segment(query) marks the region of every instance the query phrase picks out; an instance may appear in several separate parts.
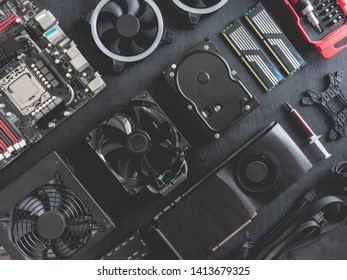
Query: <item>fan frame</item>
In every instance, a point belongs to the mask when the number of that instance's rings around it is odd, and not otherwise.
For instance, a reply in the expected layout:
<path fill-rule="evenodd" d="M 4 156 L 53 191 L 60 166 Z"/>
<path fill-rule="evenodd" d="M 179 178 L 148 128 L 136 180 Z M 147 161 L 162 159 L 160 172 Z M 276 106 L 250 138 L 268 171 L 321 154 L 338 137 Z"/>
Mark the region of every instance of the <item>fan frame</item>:
<path fill-rule="evenodd" d="M 100 50 L 106 55 L 111 58 L 116 62 L 121 62 L 125 63 L 136 62 L 144 59 L 149 56 L 157 49 L 161 42 L 163 38 L 164 34 L 164 19 L 160 10 L 156 3 L 152 0 L 138 0 L 141 1 L 145 1 L 153 10 L 156 16 L 158 25 L 158 31 L 155 40 L 151 46 L 147 50 L 140 54 L 133 56 L 125 56 L 116 54 L 110 51 L 102 42 L 98 34 L 98 29 L 97 31 L 98 23 L 98 19 L 100 14 L 102 10 L 111 0 L 101 0 L 95 9 L 92 13 L 90 21 L 92 33 L 93 38 Z"/>
<path fill-rule="evenodd" d="M 90 146 L 95 152 L 101 160 L 107 167 L 113 175 L 122 185 L 125 190 L 131 195 L 135 195 L 145 188 L 146 188 L 152 193 L 158 194 L 159 193 L 164 196 L 166 195 L 174 189 L 183 181 L 187 178 L 188 170 L 188 165 L 184 158 L 184 166 L 180 175 L 170 184 L 162 188 L 160 191 L 153 186 L 153 183 L 163 174 L 160 174 L 156 177 L 147 179 L 139 180 L 128 178 L 123 177 L 116 172 L 109 164 L 103 155 L 100 149 L 101 148 L 98 142 L 99 138 L 98 131 L 99 131 L 99 127 L 106 123 L 114 116 L 121 112 L 125 107 L 137 102 L 143 103 L 143 105 L 156 110 L 162 114 L 169 123 L 171 127 L 175 129 L 177 134 L 181 140 L 180 145 L 177 149 L 177 151 L 184 152 L 185 156 L 187 151 L 189 151 L 191 147 L 189 143 L 181 133 L 175 126 L 170 119 L 147 91 L 143 91 L 130 100 L 130 102 L 118 110 L 97 127 L 88 135 L 86 139 Z M 168 171 L 172 167 L 175 163 L 168 167 Z"/>
<path fill-rule="evenodd" d="M 199 15 L 207 15 L 215 12 L 222 8 L 229 0 L 219 0 L 221 1 L 217 4 L 213 6 L 204 8 L 196 8 L 189 6 L 185 4 L 179 0 L 171 0 L 173 4 L 183 11 Z"/>

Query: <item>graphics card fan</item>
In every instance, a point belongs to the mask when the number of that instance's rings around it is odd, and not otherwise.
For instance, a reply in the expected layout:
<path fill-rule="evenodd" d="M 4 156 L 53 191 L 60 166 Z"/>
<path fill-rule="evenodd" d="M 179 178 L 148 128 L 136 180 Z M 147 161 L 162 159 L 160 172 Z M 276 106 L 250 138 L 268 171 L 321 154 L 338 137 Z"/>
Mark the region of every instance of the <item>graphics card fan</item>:
<path fill-rule="evenodd" d="M 137 193 L 146 186 L 152 193 L 160 193 L 164 195 L 175 188 L 187 176 L 186 152 L 189 148 L 189 144 L 174 126 L 148 93 L 142 93 L 131 101 L 130 103 L 117 113 L 110 119 L 102 124 L 90 134 L 89 142 L 93 148 L 108 167 L 129 193 L 133 195 Z"/>
<path fill-rule="evenodd" d="M 101 51 L 113 60 L 114 64 L 114 71 L 119 74 L 126 63 L 139 61 L 151 55 L 157 48 L 161 42 L 170 42 L 173 38 L 173 33 L 164 27 L 164 22 L 163 17 L 156 3 L 152 0 L 102 0 L 97 6 L 90 16 L 90 20 L 92 35 L 97 45 Z"/>
<path fill-rule="evenodd" d="M 189 20 L 189 24 L 194 27 L 198 22 L 201 16 L 203 15 L 207 15 L 215 12 L 222 8 L 228 1 L 229 0 L 171 0 L 172 4 L 177 8 L 183 13 L 188 16 Z"/>

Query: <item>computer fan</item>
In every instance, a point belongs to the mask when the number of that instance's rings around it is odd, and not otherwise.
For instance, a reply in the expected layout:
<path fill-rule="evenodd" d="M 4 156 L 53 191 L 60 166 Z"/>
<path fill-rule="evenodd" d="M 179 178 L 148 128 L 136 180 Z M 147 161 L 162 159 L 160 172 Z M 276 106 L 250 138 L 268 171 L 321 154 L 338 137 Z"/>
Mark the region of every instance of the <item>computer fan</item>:
<path fill-rule="evenodd" d="M 222 8 L 228 1 L 229 0 L 171 0 L 171 3 L 189 19 L 189 23 L 193 28 L 197 24 L 201 16 L 210 14 L 215 12 Z"/>
<path fill-rule="evenodd" d="M 5 189 L 0 195 L 0 224 L 4 225 L 0 232 L 0 242 L 8 252 L 12 259 L 49 260 L 63 259 L 96 258 L 95 252 L 90 253 L 89 250 L 111 231 L 114 227 L 112 222 L 89 195 L 70 170 L 57 154 L 53 153 L 30 170 Z"/>
<path fill-rule="evenodd" d="M 186 178 L 188 169 L 186 162 L 186 155 L 187 151 L 190 147 L 188 143 L 167 117 L 161 109 L 147 92 L 143 92 L 137 96 L 126 106 L 118 112 L 111 118 L 103 123 L 88 136 L 88 140 L 91 146 L 96 152 L 124 187 L 131 195 L 135 195 L 146 186 L 151 192 L 165 195 L 171 191 Z"/>
<path fill-rule="evenodd" d="M 95 10 L 87 17 L 91 25 L 92 35 L 97 45 L 102 52 L 114 60 L 114 72 L 120 73 L 126 63 L 139 61 L 151 55 L 157 48 L 161 42 L 171 42 L 173 38 L 174 34 L 165 27 L 163 17 L 156 3 L 152 0 L 102 0 L 97 6 Z"/>

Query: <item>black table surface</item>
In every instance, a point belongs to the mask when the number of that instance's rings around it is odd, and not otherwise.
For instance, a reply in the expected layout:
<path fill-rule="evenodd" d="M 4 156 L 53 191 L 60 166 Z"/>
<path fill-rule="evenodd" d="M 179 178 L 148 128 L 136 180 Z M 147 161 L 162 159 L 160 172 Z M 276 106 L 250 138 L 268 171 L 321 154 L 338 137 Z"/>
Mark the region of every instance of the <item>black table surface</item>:
<path fill-rule="evenodd" d="M 283 107 L 283 103 L 287 101 L 300 110 L 302 115 L 317 133 L 322 135 L 322 141 L 333 155 L 329 160 L 312 160 L 314 167 L 306 176 L 277 199 L 261 210 L 255 222 L 248 229 L 255 239 L 263 235 L 284 216 L 296 200 L 312 187 L 317 187 L 322 194 L 333 193 L 330 168 L 335 164 L 347 159 L 346 138 L 333 142 L 328 142 L 327 133 L 330 129 L 330 122 L 318 108 L 300 106 L 300 100 L 307 89 L 323 90 L 328 84 L 325 75 L 341 70 L 347 72 L 347 50 L 327 61 L 322 59 L 315 49 L 304 40 L 294 26 L 292 18 L 282 1 L 268 0 L 261 0 L 307 62 L 307 66 L 292 77 L 288 77 L 282 85 L 271 93 L 265 93 L 253 77 L 227 44 L 220 34 L 220 30 L 233 20 L 243 15 L 257 1 L 249 0 L 230 0 L 222 10 L 215 14 L 201 20 L 195 30 L 186 30 L 175 16 L 173 10 L 164 5 L 165 0 L 157 0 L 167 21 L 167 26 L 176 33 L 172 44 L 162 46 L 150 57 L 136 64 L 128 65 L 121 76 L 114 76 L 111 72 L 111 62 L 99 52 L 93 42 L 87 25 L 79 19 L 81 12 L 90 11 L 96 6 L 98 0 L 40 0 L 41 4 L 51 10 L 69 36 L 74 39 L 82 52 L 95 68 L 101 72 L 108 86 L 106 90 L 0 173 L 0 188 L 3 188 L 44 157 L 54 150 L 64 154 L 71 159 L 87 188 L 97 201 L 113 218 L 118 229 L 100 245 L 100 250 L 106 250 L 124 238 L 138 228 L 144 229 L 159 211 L 192 186 L 259 131 L 274 121 L 279 122 L 307 154 L 311 153 L 311 147 Z M 84 139 L 91 130 L 122 106 L 141 90 L 149 90 L 168 115 L 191 143 L 193 148 L 189 156 L 190 171 L 188 180 L 166 197 L 151 195 L 145 191 L 135 197 L 130 197 L 115 180 L 86 145 Z M 198 141 L 199 135 L 192 131 L 191 124 L 164 82 L 161 76 L 163 70 L 206 37 L 212 39 L 228 61 L 238 72 L 251 90 L 261 102 L 261 106 L 231 129 L 217 141 L 204 142 Z M 347 259 L 347 222 L 333 230 L 312 243 L 287 255 L 288 259 Z M 243 240 L 243 232 L 216 253 L 211 258 L 234 258 Z M 346 89 L 347 82 L 343 81 L 343 89 Z"/>

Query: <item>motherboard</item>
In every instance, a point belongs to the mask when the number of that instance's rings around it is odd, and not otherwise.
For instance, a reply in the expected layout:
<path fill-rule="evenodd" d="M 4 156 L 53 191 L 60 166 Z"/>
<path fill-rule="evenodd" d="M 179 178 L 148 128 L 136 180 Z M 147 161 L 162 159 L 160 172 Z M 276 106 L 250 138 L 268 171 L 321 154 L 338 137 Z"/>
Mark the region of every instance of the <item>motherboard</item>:
<path fill-rule="evenodd" d="M 0 0 L 0 169 L 2 169 L 27 149 L 41 139 L 63 121 L 75 112 L 104 89 L 106 85 L 99 73 L 94 70 L 78 49 L 76 44 L 70 40 L 61 28 L 56 18 L 48 11 L 37 6 L 32 0 Z"/>

